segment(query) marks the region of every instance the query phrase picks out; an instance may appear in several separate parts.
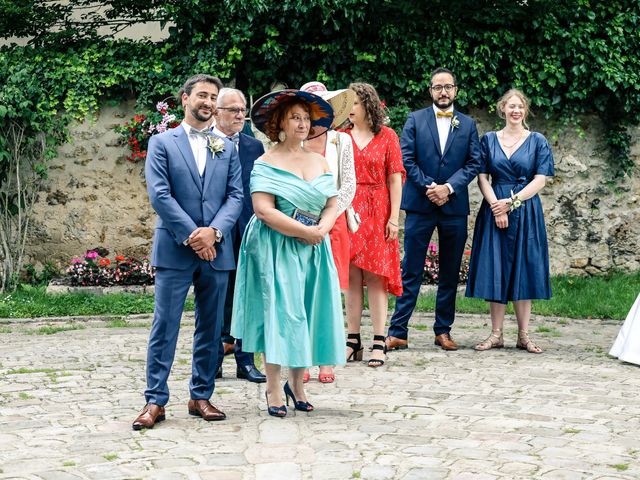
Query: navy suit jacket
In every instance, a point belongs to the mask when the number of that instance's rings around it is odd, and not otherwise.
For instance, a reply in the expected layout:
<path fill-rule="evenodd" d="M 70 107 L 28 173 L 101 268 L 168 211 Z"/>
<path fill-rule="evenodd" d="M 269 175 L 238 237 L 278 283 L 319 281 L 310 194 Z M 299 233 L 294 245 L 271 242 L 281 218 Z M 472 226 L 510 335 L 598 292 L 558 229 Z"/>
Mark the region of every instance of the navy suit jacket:
<path fill-rule="evenodd" d="M 239 244 L 249 221 L 254 212 L 253 209 L 250 188 L 250 178 L 255 160 L 265 153 L 262 142 L 246 134 L 239 133 L 239 146 L 238 150 L 242 172 L 242 183 L 244 196 L 243 201 L 243 208 L 235 228 L 234 241 Z"/>
<path fill-rule="evenodd" d="M 481 154 L 476 124 L 473 119 L 455 110 L 454 117 L 460 122 L 456 128 L 451 128 L 444 151 L 441 152 L 435 113 L 432 106 L 409 114 L 400 139 L 404 166 L 408 177 L 403 190 L 401 208 L 409 212 L 428 213 L 439 210 L 445 215 L 470 215 L 467 185 L 477 176 L 481 163 Z M 439 208 L 426 197 L 426 187 L 433 182 L 440 184 L 449 183 L 455 192 L 449 196 L 449 201 Z"/>
<path fill-rule="evenodd" d="M 148 194 L 152 205 L 158 216 L 153 242 L 152 261 L 153 266 L 183 270 L 187 269 L 200 260 L 192 248 L 182 244 L 197 227 L 214 227 L 222 232 L 224 238 L 216 246 L 217 257 L 209 263 L 215 270 L 233 270 L 235 265 L 232 230 L 242 210 L 243 195 L 240 164 L 235 145 L 229 139 L 223 139 L 224 150 L 213 155 L 208 150 L 204 178 L 200 177 L 187 135 L 181 124 L 175 129 L 150 137 L 145 168 Z"/>

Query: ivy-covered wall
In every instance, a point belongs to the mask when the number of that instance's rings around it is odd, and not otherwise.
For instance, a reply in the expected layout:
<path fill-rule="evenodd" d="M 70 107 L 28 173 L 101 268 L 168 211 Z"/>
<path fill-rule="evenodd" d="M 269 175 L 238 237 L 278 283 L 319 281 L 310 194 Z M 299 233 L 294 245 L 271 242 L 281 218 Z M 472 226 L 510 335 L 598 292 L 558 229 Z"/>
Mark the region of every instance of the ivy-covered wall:
<path fill-rule="evenodd" d="M 188 76 L 202 72 L 214 74 L 256 97 L 266 92 L 275 80 L 295 87 L 314 79 L 325 82 L 329 88 L 340 88 L 359 79 L 374 84 L 389 107 L 393 128 L 400 129 L 408 111 L 420 106 L 428 99 L 429 74 L 436 66 L 446 66 L 456 72 L 460 86 L 457 106 L 470 111 L 491 111 L 495 100 L 512 85 L 528 94 L 544 130 L 558 133 L 558 148 L 572 165 L 560 190 L 554 185 L 545 199 L 552 235 L 578 243 L 555 252 L 560 266 L 575 258 L 575 268 L 600 268 L 591 259 L 611 265 L 639 268 L 638 261 L 624 262 L 638 253 L 625 246 L 638 237 L 632 220 L 639 224 L 632 193 L 637 191 L 637 127 L 640 115 L 640 3 L 636 0 L 531 0 L 526 2 L 469 0 L 417 2 L 413 0 L 166 0 L 122 1 L 118 0 L 50 2 L 29 1 L 0 3 L 0 37 L 28 38 L 28 46 L 0 46 L 0 238 L 26 238 L 28 252 L 46 251 L 37 224 L 22 223 L 32 236 L 8 235 L 17 211 L 26 211 L 29 197 L 8 181 L 25 151 L 30 153 L 31 185 L 57 195 L 77 200 L 75 186 L 56 179 L 62 168 L 57 149 L 81 148 L 73 123 L 104 114 L 98 107 L 135 99 L 138 112 L 152 109 L 156 102 L 174 94 Z M 113 40 L 103 29 L 130 27 L 149 20 L 168 25 L 168 37 L 160 41 Z M 2 240 L 4 284 L 21 261 L 9 242 Z M 92 214 L 101 218 L 105 241 L 115 230 L 106 226 L 112 217 L 99 210 Z M 590 225 L 588 239 L 583 245 L 577 232 L 579 224 Z M 16 131 L 23 141 L 19 150 L 15 148 Z M 78 172 L 77 184 L 89 181 Z M 105 164 L 103 170 L 127 168 Z M 107 196 L 103 203 L 122 201 Z M 5 251 L 16 257 L 9 263 Z M 487 119 L 487 130 L 496 123 Z M 44 199 L 40 194 L 37 215 Z M 586 148 L 577 146 L 588 138 Z"/>

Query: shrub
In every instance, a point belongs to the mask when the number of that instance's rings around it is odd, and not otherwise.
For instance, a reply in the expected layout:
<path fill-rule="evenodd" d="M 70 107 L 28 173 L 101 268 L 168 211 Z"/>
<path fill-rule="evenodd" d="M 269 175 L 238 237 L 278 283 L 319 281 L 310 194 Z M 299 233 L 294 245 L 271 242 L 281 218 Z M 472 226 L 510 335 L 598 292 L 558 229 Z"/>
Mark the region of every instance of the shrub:
<path fill-rule="evenodd" d="M 439 274 L 439 266 L 438 245 L 434 243 L 429 243 L 427 254 L 425 261 L 423 280 L 423 284 L 438 284 Z M 466 283 L 468 277 L 469 267 L 469 262 L 471 251 L 472 250 L 466 249 L 463 256 L 459 274 L 459 283 L 462 284 Z"/>
<path fill-rule="evenodd" d="M 103 248 L 102 255 L 96 249 L 87 251 L 82 257 L 73 258 L 70 266 L 66 269 L 67 279 L 72 286 L 101 286 L 124 285 L 153 285 L 155 273 L 147 257 L 140 259 L 119 255 L 115 257 L 113 263 L 107 256 L 109 251 Z"/>

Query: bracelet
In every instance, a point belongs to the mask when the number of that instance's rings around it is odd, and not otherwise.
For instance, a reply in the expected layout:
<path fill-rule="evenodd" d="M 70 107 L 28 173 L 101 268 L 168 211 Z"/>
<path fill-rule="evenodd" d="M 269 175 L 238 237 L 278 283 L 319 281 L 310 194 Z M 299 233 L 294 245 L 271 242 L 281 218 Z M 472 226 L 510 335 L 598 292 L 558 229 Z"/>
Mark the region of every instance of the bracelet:
<path fill-rule="evenodd" d="M 398 227 L 398 224 L 394 223 L 390 220 L 389 219 L 388 223 L 395 227 Z"/>

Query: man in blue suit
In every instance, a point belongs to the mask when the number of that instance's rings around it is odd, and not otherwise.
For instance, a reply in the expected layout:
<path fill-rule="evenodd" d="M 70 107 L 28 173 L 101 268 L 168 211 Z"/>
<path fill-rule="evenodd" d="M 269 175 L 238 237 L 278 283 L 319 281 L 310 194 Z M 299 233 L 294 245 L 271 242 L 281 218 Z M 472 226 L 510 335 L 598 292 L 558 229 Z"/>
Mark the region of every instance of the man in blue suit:
<path fill-rule="evenodd" d="M 231 232 L 241 212 L 243 199 L 240 164 L 235 146 L 231 141 L 213 136 L 209 128 L 222 82 L 217 78 L 207 75 L 195 75 L 185 82 L 181 98 L 185 113 L 184 121 L 178 127 L 150 138 L 147 155 L 145 173 L 150 201 L 159 218 L 153 239 L 152 265 L 156 267 L 154 317 L 148 343 L 146 404 L 133 424 L 133 429 L 151 428 L 165 418 L 165 405 L 170 397 L 167 381 L 174 358 L 183 306 L 190 286 L 195 286 L 195 327 L 188 413 L 208 421 L 225 419 L 226 415 L 208 401 L 214 390 L 214 378 L 219 365 L 218 355 L 224 303 L 229 273 L 235 267 Z"/>
<path fill-rule="evenodd" d="M 264 154 L 264 147 L 260 141 L 242 132 L 245 124 L 245 117 L 247 113 L 246 99 L 240 90 L 229 88 L 223 88 L 219 93 L 217 100 L 216 124 L 213 130 L 214 134 L 222 138 L 228 138 L 234 143 L 239 155 L 242 172 L 242 181 L 244 197 L 242 212 L 231 234 L 236 262 L 244 230 L 253 213 L 250 189 L 250 176 L 255 160 Z M 234 352 L 236 364 L 236 377 L 256 383 L 266 383 L 266 376 L 255 367 L 253 352 L 242 352 L 242 343 L 240 339 L 235 340 L 230 334 L 235 278 L 235 269 L 230 274 L 224 310 L 224 322 L 222 330 L 222 348 L 220 352 L 220 365 L 222 365 L 223 356 Z M 218 377 L 222 377 L 222 366 L 220 366 Z"/>
<path fill-rule="evenodd" d="M 454 109 L 453 103 L 458 89 L 455 77 L 449 69 L 439 68 L 432 73 L 430 91 L 434 106 L 410 113 L 402 133 L 401 144 L 404 165 L 407 173 L 407 181 L 403 190 L 401 208 L 406 211 L 404 243 L 404 255 L 402 267 L 403 295 L 397 300 L 386 340 L 387 350 L 408 348 L 408 323 L 415 307 L 422 280 L 428 245 L 433 232 L 437 227 L 439 242 L 439 276 L 434 325 L 435 344 L 446 350 L 458 349 L 450 334 L 455 315 L 455 303 L 460 265 L 467 237 L 467 218 L 469 214 L 468 185 L 477 175 L 480 165 L 480 148 L 476 125 L 472 119 Z"/>

